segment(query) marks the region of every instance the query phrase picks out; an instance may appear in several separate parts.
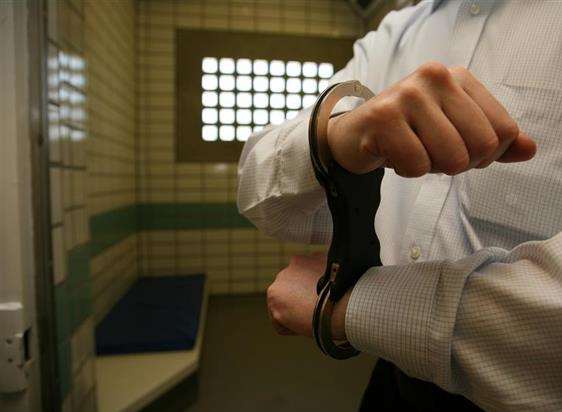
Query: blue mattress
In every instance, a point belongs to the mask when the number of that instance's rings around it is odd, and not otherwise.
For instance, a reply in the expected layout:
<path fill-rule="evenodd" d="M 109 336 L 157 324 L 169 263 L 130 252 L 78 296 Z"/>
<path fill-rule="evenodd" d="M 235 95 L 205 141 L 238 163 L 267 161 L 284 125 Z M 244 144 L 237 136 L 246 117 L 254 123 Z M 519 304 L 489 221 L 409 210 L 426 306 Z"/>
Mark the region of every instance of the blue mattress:
<path fill-rule="evenodd" d="M 191 349 L 195 345 L 203 301 L 205 275 L 199 275 L 164 277 L 148 277 L 139 279 L 114 307 L 96 329 L 96 350 L 98 355 L 187 350 Z"/>

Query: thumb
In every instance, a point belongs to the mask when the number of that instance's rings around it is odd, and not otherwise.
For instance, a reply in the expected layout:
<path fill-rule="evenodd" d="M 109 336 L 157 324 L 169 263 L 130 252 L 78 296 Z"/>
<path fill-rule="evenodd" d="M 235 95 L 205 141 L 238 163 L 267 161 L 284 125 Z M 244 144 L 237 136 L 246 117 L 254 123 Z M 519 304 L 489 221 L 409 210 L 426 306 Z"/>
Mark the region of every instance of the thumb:
<path fill-rule="evenodd" d="M 368 150 L 361 137 L 363 135 L 362 126 L 362 121 L 356 109 L 343 115 L 331 119 L 328 126 L 328 142 L 332 156 L 340 165 L 351 173 L 362 174 L 373 170 L 379 167 L 384 163 L 384 159 L 372 153 Z"/>

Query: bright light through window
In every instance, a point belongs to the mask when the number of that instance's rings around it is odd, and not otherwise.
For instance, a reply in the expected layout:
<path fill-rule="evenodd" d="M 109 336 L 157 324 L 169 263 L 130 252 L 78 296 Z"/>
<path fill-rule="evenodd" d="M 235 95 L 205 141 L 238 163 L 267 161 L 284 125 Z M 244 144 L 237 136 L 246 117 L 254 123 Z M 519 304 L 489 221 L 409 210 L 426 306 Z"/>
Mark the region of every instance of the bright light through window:
<path fill-rule="evenodd" d="M 249 93 L 238 93 L 236 96 L 236 103 L 238 107 L 243 108 L 248 108 L 252 106 L 252 95 Z"/>
<path fill-rule="evenodd" d="M 202 97 L 202 102 L 203 106 L 208 107 L 213 107 L 217 106 L 218 102 L 218 96 L 216 92 L 203 92 Z"/>
<path fill-rule="evenodd" d="M 202 129 L 202 136 L 203 140 L 208 141 L 216 141 L 218 138 L 218 131 L 217 126 L 211 125 L 204 125 Z"/>
<path fill-rule="evenodd" d="M 234 59 L 230 58 L 222 58 L 221 60 L 220 58 L 219 68 L 220 72 L 226 74 L 233 74 L 235 71 L 235 63 Z"/>
<path fill-rule="evenodd" d="M 211 57 L 207 57 L 202 60 L 202 71 L 205 73 L 216 73 L 216 72 L 218 68 L 218 60 L 215 58 Z"/>
<path fill-rule="evenodd" d="M 268 124 L 276 125 L 295 117 L 299 111 L 314 104 L 318 94 L 328 87 L 328 80 L 333 76 L 334 70 L 332 63 L 322 62 L 307 62 L 257 59 L 255 60 L 243 58 L 237 59 L 226 57 L 204 57 L 201 63 L 202 110 L 201 119 L 203 124 L 201 129 L 203 141 L 246 141 L 252 133 L 257 133 Z"/>
<path fill-rule="evenodd" d="M 235 130 L 234 126 L 221 126 L 219 132 L 219 136 L 220 140 L 227 141 L 233 141 L 235 137 Z"/>
<path fill-rule="evenodd" d="M 220 101 L 220 106 L 225 107 L 234 107 L 235 105 L 235 94 L 231 92 L 221 92 L 220 94 L 219 103 Z"/>

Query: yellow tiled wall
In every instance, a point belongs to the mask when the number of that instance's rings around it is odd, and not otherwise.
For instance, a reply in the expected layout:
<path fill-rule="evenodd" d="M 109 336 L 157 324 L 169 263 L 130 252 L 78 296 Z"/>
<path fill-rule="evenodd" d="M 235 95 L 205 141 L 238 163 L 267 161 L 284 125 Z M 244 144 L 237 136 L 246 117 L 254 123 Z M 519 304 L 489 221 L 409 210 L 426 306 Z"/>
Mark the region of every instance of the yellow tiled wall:
<path fill-rule="evenodd" d="M 135 117 L 134 4 L 132 0 L 47 0 L 48 50 L 48 114 L 53 264 L 55 291 L 59 385 L 64 411 L 96 411 L 94 368 L 94 329 L 96 321 L 106 312 L 127 288 L 137 275 L 137 239 L 135 231 L 114 233 L 107 229 L 108 218 L 114 211 L 134 207 L 136 199 Z"/>
<path fill-rule="evenodd" d="M 138 172 L 139 203 L 177 205 L 178 209 L 187 204 L 209 205 L 217 203 L 234 206 L 236 199 L 236 164 L 176 163 L 174 150 L 175 99 L 174 88 L 174 42 L 175 30 L 180 27 L 236 30 L 296 34 L 308 34 L 332 36 L 359 36 L 362 25 L 343 0 L 336 0 L 207 0 L 147 1 L 138 2 L 137 27 L 138 122 L 139 166 Z M 287 263 L 290 255 L 325 248 L 284 243 L 269 239 L 252 228 L 234 228 L 159 230 L 144 231 L 141 235 L 142 272 L 147 276 L 204 272 L 208 275 L 212 293 L 249 293 L 263 291 L 281 267 Z"/>
<path fill-rule="evenodd" d="M 87 63 L 87 101 L 86 105 L 89 121 L 89 136 L 86 156 L 88 172 L 88 217 L 108 215 L 115 210 L 134 207 L 136 201 L 135 108 L 135 9 L 133 0 L 87 0 L 84 4 L 85 28 L 85 59 Z M 119 237 L 107 247 L 95 249 L 92 254 L 91 268 L 94 316 L 98 322 L 128 288 L 138 275 L 137 234 L 133 231 Z M 103 227 L 102 232 L 111 234 L 112 227 Z"/>

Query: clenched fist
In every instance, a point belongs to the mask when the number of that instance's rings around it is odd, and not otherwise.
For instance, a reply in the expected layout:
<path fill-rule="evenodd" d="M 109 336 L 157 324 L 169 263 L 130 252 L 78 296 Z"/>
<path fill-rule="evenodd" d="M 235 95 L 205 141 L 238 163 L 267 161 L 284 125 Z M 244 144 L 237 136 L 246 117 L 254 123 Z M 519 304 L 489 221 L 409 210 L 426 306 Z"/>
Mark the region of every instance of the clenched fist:
<path fill-rule="evenodd" d="M 518 126 L 505 109 L 477 79 L 466 69 L 460 67 L 448 68 L 439 63 L 431 62 L 420 66 L 415 72 L 347 114 L 331 119 L 328 128 L 328 143 L 334 159 L 348 170 L 355 173 L 365 173 L 383 165 L 394 169 L 398 175 L 406 177 L 418 177 L 430 172 L 454 175 L 473 168 L 483 168 L 495 161 L 506 162 L 517 162 L 531 159 L 536 151 L 536 144 Z"/>
<path fill-rule="evenodd" d="M 326 267 L 326 255 L 316 253 L 309 256 L 293 256 L 288 266 L 277 274 L 275 281 L 271 284 L 267 291 L 267 305 L 270 318 L 276 332 L 283 335 L 293 335 L 312 336 L 312 324 L 313 314 L 317 298 L 316 286 Z M 332 319 L 332 334 L 335 339 L 345 339 L 345 315 L 350 294 L 349 292 L 335 304 Z"/>

